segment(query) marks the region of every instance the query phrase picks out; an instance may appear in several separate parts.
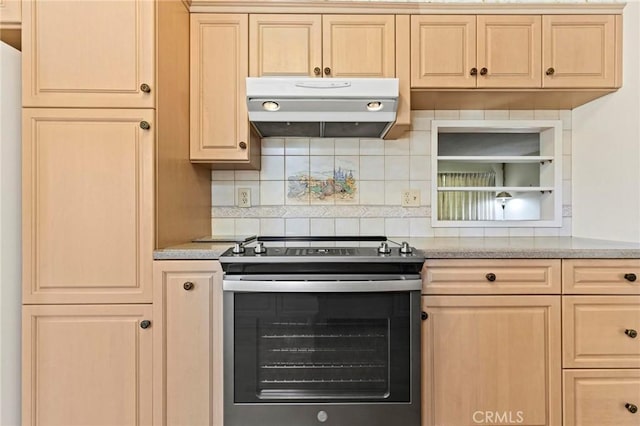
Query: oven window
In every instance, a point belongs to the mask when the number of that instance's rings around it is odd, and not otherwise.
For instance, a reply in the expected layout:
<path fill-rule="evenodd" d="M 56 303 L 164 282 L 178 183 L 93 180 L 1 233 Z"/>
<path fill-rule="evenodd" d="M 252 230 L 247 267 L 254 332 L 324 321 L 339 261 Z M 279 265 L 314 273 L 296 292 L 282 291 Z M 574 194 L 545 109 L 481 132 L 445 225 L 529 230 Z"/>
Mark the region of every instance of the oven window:
<path fill-rule="evenodd" d="M 410 312 L 409 293 L 234 293 L 234 377 L 235 403 L 263 402 L 287 400 L 337 402 L 366 401 L 387 402 L 409 401 L 410 385 Z"/>

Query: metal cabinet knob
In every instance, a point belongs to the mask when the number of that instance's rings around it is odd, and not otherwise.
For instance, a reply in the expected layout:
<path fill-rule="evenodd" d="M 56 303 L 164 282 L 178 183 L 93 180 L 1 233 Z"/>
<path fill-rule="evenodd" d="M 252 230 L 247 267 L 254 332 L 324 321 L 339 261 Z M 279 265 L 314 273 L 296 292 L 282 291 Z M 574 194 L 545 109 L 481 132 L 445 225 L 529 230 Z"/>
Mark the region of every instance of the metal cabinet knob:
<path fill-rule="evenodd" d="M 140 327 L 144 329 L 146 329 L 150 327 L 151 325 L 151 321 L 147 320 L 142 320 L 140 323 Z"/>
<path fill-rule="evenodd" d="M 151 91 L 151 89 L 149 85 L 145 83 L 144 83 L 140 85 L 140 90 L 145 93 L 150 93 Z"/>
<path fill-rule="evenodd" d="M 315 67 L 313 71 L 316 76 L 322 75 L 321 74 L 322 71 L 320 67 Z"/>
<path fill-rule="evenodd" d="M 324 70 L 324 74 L 328 76 L 329 75 L 331 74 L 331 68 L 327 67 L 325 67 Z"/>
<path fill-rule="evenodd" d="M 239 147 L 242 149 L 246 149 L 247 147 L 247 146 L 246 142 L 242 141 L 240 142 L 239 143 Z"/>
<path fill-rule="evenodd" d="M 428 319 L 428 313 L 427 313 L 424 311 L 422 311 L 421 314 L 421 320 L 425 321 L 426 320 Z"/>
<path fill-rule="evenodd" d="M 637 277 L 635 273 L 626 273 L 625 275 L 624 273 L 624 277 L 627 281 L 631 282 L 635 282 L 637 279 Z"/>
<path fill-rule="evenodd" d="M 185 282 L 183 285 L 184 290 L 189 291 L 193 289 L 194 287 L 194 283 L 192 282 Z"/>
<path fill-rule="evenodd" d="M 146 121 L 141 121 L 139 124 L 140 128 L 144 130 L 146 130 L 150 129 L 151 126 L 149 125 L 151 124 Z"/>
<path fill-rule="evenodd" d="M 547 76 L 551 76 L 555 74 L 555 69 L 552 67 L 551 67 L 546 70 L 546 74 Z"/>
<path fill-rule="evenodd" d="M 496 280 L 496 275 L 493 273 L 487 273 L 486 276 L 485 276 L 488 281 L 493 282 Z"/>
<path fill-rule="evenodd" d="M 629 403 L 625 403 L 625 407 L 629 412 L 633 414 L 637 413 L 638 409 L 638 408 L 635 404 Z"/>
<path fill-rule="evenodd" d="M 483 76 L 487 75 L 488 71 L 489 70 L 485 67 L 483 67 L 482 69 L 481 67 L 480 74 Z"/>
<path fill-rule="evenodd" d="M 471 68 L 470 73 L 471 76 L 477 76 L 478 72 L 477 68 L 473 67 L 475 68 Z"/>
<path fill-rule="evenodd" d="M 636 330 L 632 329 L 626 329 L 625 332 L 625 334 L 631 338 L 636 338 L 638 333 L 637 332 Z"/>

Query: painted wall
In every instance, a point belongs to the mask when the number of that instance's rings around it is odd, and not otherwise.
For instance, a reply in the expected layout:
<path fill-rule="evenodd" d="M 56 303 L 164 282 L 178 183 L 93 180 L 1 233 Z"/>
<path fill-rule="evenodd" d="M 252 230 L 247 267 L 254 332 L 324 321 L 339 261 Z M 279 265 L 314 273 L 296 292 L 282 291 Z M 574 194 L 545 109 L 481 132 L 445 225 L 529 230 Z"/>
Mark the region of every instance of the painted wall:
<path fill-rule="evenodd" d="M 0 425 L 11 426 L 20 424 L 20 374 L 21 358 L 20 354 L 21 330 L 21 244 L 20 240 L 21 196 L 20 160 L 21 118 L 20 52 L 0 41 L 0 213 Z"/>
<path fill-rule="evenodd" d="M 573 131 L 572 157 L 573 161 L 573 236 L 592 238 L 640 242 L 640 29 L 640 1 L 633 0 L 625 6 L 623 17 L 624 23 L 623 52 L 623 86 L 619 91 L 575 109 L 572 113 Z"/>

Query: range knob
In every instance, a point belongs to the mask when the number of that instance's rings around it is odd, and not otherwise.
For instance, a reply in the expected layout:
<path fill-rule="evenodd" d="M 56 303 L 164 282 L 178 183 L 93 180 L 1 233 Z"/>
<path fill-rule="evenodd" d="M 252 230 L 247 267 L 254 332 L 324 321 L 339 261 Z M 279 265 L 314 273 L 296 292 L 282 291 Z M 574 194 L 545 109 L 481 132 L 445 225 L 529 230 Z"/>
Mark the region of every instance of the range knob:
<path fill-rule="evenodd" d="M 242 243 L 235 243 L 233 249 L 232 248 L 232 253 L 237 254 L 241 254 L 245 252 L 245 249 Z"/>
<path fill-rule="evenodd" d="M 262 254 L 266 253 L 267 250 L 263 242 L 258 242 L 254 248 L 254 253 L 257 254 Z"/>
<path fill-rule="evenodd" d="M 410 246 L 408 242 L 405 241 L 401 243 L 400 252 L 403 254 L 410 254 L 413 252 L 413 248 Z"/>
<path fill-rule="evenodd" d="M 381 254 L 388 254 L 392 251 L 391 250 L 388 245 L 387 242 L 382 242 L 378 248 L 378 253 Z"/>

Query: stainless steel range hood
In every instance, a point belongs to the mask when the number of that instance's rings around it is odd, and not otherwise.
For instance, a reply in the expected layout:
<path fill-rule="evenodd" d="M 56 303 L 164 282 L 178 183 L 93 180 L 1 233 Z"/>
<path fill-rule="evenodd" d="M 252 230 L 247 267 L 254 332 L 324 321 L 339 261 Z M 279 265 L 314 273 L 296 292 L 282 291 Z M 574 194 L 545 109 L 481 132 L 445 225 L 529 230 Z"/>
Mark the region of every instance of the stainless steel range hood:
<path fill-rule="evenodd" d="M 262 137 L 292 137 L 296 136 L 313 137 L 356 137 L 379 138 L 384 136 L 396 119 L 397 102 L 399 90 L 397 78 L 355 78 L 343 79 L 260 77 L 248 77 L 246 81 L 249 120 Z"/>

